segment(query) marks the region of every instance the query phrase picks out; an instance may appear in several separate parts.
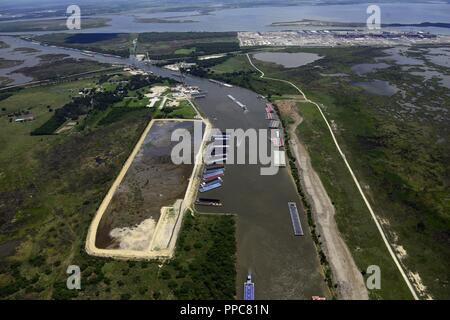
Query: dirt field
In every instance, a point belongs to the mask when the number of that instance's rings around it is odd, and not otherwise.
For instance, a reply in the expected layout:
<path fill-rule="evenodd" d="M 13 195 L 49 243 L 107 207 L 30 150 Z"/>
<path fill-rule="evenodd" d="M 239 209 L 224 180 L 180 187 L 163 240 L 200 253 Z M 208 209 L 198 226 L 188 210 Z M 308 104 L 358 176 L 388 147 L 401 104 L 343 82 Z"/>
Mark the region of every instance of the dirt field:
<path fill-rule="evenodd" d="M 192 173 L 193 165 L 173 165 L 170 155 L 172 148 L 176 143 L 170 141 L 172 130 L 183 128 L 193 132 L 193 122 L 159 122 L 154 124 L 146 138 L 143 145 L 116 191 L 100 223 L 96 240 L 96 247 L 106 249 L 116 249 L 142 250 L 147 249 L 161 214 L 161 208 L 165 206 L 172 206 L 177 199 L 183 199 Z"/>

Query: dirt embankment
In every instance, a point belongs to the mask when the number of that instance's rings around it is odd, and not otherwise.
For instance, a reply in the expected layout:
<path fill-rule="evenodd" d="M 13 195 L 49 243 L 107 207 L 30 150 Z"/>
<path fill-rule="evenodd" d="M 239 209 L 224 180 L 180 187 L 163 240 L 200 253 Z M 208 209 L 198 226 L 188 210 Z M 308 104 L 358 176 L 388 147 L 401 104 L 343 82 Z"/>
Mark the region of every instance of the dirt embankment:
<path fill-rule="evenodd" d="M 310 158 L 305 147 L 301 142 L 295 131 L 303 120 L 297 110 L 297 103 L 302 100 L 300 96 L 299 99 L 278 101 L 277 104 L 282 114 L 291 118 L 294 122 L 287 129 L 290 135 L 290 146 L 295 157 L 300 176 L 301 184 L 307 195 L 313 210 L 314 218 L 321 236 L 322 243 L 322 247 L 328 259 L 333 275 L 334 280 L 337 284 L 337 294 L 340 299 L 356 300 L 361 299 L 368 299 L 368 295 L 362 275 L 357 267 L 349 250 L 339 232 L 335 219 L 335 209 L 319 177 L 312 167 Z"/>

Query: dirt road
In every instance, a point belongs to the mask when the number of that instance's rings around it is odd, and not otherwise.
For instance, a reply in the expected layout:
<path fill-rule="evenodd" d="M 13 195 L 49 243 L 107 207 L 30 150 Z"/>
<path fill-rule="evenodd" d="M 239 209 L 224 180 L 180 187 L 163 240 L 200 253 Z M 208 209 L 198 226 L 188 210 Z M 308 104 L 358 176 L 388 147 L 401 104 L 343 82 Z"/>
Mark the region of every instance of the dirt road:
<path fill-rule="evenodd" d="M 284 100 L 277 103 L 282 114 L 287 115 L 295 122 L 288 127 L 290 138 L 289 143 L 297 161 L 296 165 L 299 171 L 302 188 L 305 190 L 312 208 L 315 222 L 322 240 L 322 248 L 328 259 L 333 274 L 334 280 L 338 285 L 337 290 L 338 298 L 348 300 L 364 300 L 368 299 L 368 295 L 362 275 L 357 267 L 349 250 L 342 238 L 339 232 L 335 219 L 335 210 L 329 197 L 319 177 L 312 167 L 310 158 L 304 146 L 300 141 L 295 132 L 297 127 L 301 124 L 302 120 L 297 111 L 297 101 L 291 100 Z"/>

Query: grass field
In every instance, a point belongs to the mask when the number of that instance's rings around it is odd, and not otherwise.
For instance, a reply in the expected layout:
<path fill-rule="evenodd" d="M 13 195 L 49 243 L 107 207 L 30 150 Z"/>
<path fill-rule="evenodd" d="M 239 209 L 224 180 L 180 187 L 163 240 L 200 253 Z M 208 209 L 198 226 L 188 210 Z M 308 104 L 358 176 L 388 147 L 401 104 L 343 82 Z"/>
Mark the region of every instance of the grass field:
<path fill-rule="evenodd" d="M 184 55 L 186 56 L 191 54 L 195 52 L 196 50 L 196 48 L 194 47 L 190 48 L 186 48 L 178 49 L 173 53 L 176 55 Z"/>
<path fill-rule="evenodd" d="M 211 68 L 211 72 L 217 74 L 231 73 L 237 71 L 242 71 L 244 72 L 253 71 L 252 67 L 249 64 L 244 55 L 239 55 L 237 56 L 233 56 L 226 60 L 226 61 Z"/>
<path fill-rule="evenodd" d="M 1 174 L 0 185 L 2 190 L 13 191 L 17 187 L 26 185 L 30 181 L 32 174 L 37 168 L 39 164 L 35 157 L 35 152 L 48 149 L 55 138 L 41 139 L 29 135 L 30 132 L 44 123 L 52 116 L 51 110 L 62 107 L 65 104 L 70 101 L 73 96 L 78 95 L 78 88 L 92 86 L 93 82 L 90 80 L 84 80 L 52 86 L 47 86 L 32 88 L 21 90 L 4 100 L 0 101 L 0 139 L 2 147 L 0 153 L 0 164 L 3 169 Z M 10 123 L 6 115 L 10 113 L 29 111 L 36 117 L 36 121 L 21 123 Z"/>
<path fill-rule="evenodd" d="M 336 217 L 339 229 L 351 251 L 356 262 L 362 272 L 370 265 L 379 265 L 382 271 L 382 285 L 381 290 L 374 290 L 370 291 L 371 298 L 394 299 L 410 299 L 411 296 L 394 264 L 387 252 L 372 219 L 368 213 L 365 205 L 355 186 L 351 177 L 344 167 L 342 161 L 320 114 L 314 105 L 302 103 L 298 107 L 304 121 L 298 128 L 297 133 L 302 141 L 306 144 L 314 167 L 320 176 L 323 183 L 334 204 L 337 213 Z"/>
<path fill-rule="evenodd" d="M 159 110 L 157 109 L 154 114 L 155 119 L 156 118 L 175 118 L 188 119 L 192 119 L 197 115 L 195 111 L 191 105 L 187 100 L 182 100 L 184 101 L 181 101 L 179 106 L 175 108 L 164 108 L 163 110 Z"/>

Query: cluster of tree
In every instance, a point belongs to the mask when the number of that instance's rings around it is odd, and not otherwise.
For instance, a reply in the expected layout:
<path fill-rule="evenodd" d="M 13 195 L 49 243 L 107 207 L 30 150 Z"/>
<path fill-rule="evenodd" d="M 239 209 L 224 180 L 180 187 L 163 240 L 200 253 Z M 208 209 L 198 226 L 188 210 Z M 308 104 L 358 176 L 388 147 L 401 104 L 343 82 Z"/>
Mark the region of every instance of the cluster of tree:
<path fill-rule="evenodd" d="M 189 70 L 183 69 L 182 68 L 182 72 L 186 72 L 195 76 L 200 77 L 204 77 L 204 78 L 208 77 L 208 73 L 209 73 L 208 69 L 200 67 L 201 66 L 195 66 L 188 69 Z"/>
<path fill-rule="evenodd" d="M 56 110 L 52 117 L 40 127 L 31 132 L 31 135 L 51 135 L 65 122 L 70 119 L 77 120 L 79 116 L 88 114 L 92 110 L 97 110 L 104 111 L 111 105 L 122 100 L 124 96 L 117 93 L 93 92 L 84 96 L 74 97 L 71 102 L 68 103 L 61 108 Z"/>
<path fill-rule="evenodd" d="M 80 33 L 76 34 L 70 35 L 65 39 L 64 43 L 75 44 L 81 44 L 96 43 L 102 41 L 108 41 L 113 40 L 119 37 L 120 34 L 116 33 Z"/>
<path fill-rule="evenodd" d="M 51 135 L 63 124 L 69 119 L 76 120 L 81 116 L 87 114 L 92 111 L 104 111 L 117 102 L 122 101 L 129 91 L 133 91 L 148 86 L 165 81 L 172 85 L 178 81 L 151 75 L 134 75 L 129 79 L 128 83 L 120 85 L 112 92 L 99 92 L 95 90 L 85 90 L 83 96 L 75 97 L 68 103 L 61 108 L 56 110 L 52 117 L 40 127 L 31 132 L 31 135 Z M 119 117 L 125 113 L 123 109 L 107 116 L 104 122 L 108 123 L 116 121 Z"/>
<path fill-rule="evenodd" d="M 220 53 L 237 51 L 241 48 L 240 47 L 238 42 L 207 42 L 203 43 L 196 43 L 195 46 L 196 48 L 195 55 L 203 55 Z"/>
<path fill-rule="evenodd" d="M 149 55 L 151 59 L 156 60 L 169 60 L 173 63 L 180 61 L 192 62 L 198 56 L 213 54 L 225 53 L 232 52 L 240 50 L 239 43 L 235 42 L 226 41 L 222 42 L 208 42 L 196 43 L 185 45 L 178 49 L 189 49 L 195 46 L 195 51 L 188 56 L 183 55 L 185 54 L 169 53 L 164 54 L 160 53 L 150 53 Z"/>
<path fill-rule="evenodd" d="M 200 60 L 196 57 L 191 58 L 192 61 L 186 61 L 189 62 L 195 62 L 197 65 L 188 69 L 184 69 L 181 71 L 189 73 L 195 76 L 202 77 L 208 77 L 209 71 L 210 73 L 210 68 L 214 66 L 222 63 L 229 59 L 230 55 L 228 54 L 224 56 L 219 58 L 212 59 Z"/>
<path fill-rule="evenodd" d="M 237 32 L 163 32 L 165 33 L 157 32 L 150 32 L 146 33 L 141 33 L 139 36 L 139 43 L 151 43 L 159 41 L 175 41 L 190 40 L 209 39 L 213 39 L 229 37 L 237 37 Z"/>
<path fill-rule="evenodd" d="M 0 101 L 5 100 L 14 94 L 11 92 L 3 92 L 1 93 L 0 94 Z"/>
<path fill-rule="evenodd" d="M 168 84 L 173 84 L 177 83 L 177 81 L 156 76 L 152 75 L 135 75 L 130 78 L 128 85 L 125 88 L 132 91 L 140 89 L 144 87 L 149 86 L 166 81 L 170 83 Z"/>
<path fill-rule="evenodd" d="M 177 299 L 215 299 L 222 300 L 235 298 L 235 280 L 236 276 L 235 267 L 235 254 L 236 250 L 235 239 L 235 222 L 234 218 L 230 216 L 214 217 L 214 222 L 208 225 L 207 229 L 201 231 L 201 237 L 192 243 L 192 234 L 199 230 L 199 225 L 192 216 L 188 215 L 183 226 L 183 234 L 179 236 L 178 249 L 183 251 L 180 255 L 186 254 L 191 257 L 191 262 L 187 265 L 181 263 L 182 259 L 176 259 L 170 263 L 170 267 L 176 271 L 176 278 L 172 280 L 170 272 L 162 273 L 162 278 L 168 281 L 168 286 L 173 292 Z M 198 255 L 194 255 L 189 253 L 195 249 L 201 248 Z"/>

